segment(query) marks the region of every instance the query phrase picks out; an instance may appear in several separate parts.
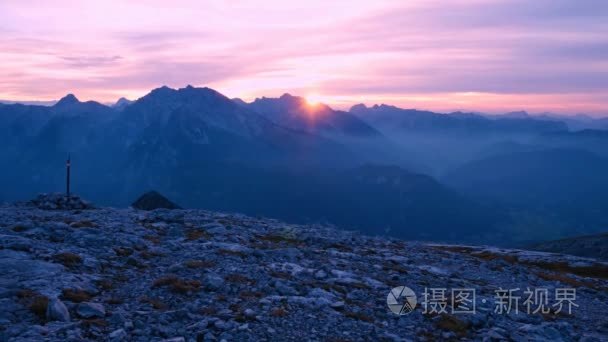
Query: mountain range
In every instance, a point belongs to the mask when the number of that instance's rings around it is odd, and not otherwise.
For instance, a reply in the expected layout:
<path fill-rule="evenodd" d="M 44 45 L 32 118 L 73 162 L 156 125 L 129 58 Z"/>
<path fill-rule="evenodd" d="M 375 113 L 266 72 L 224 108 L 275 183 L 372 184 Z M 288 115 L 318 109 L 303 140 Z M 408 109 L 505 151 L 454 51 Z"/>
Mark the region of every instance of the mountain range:
<path fill-rule="evenodd" d="M 227 97 L 212 89 L 188 86 L 179 90 L 161 86 L 134 102 L 123 99 L 110 106 L 91 101 L 82 102 L 70 93 L 52 106 L 0 104 L 0 134 L 5 138 L 0 150 L 0 163 L 6 166 L 0 181 L 0 200 L 11 201 L 30 198 L 39 192 L 62 191 L 65 180 L 64 162 L 68 155 L 72 158 L 73 190 L 102 205 L 126 206 L 138 195 L 149 190 L 158 190 L 185 207 L 239 212 L 280 218 L 293 222 L 325 222 L 361 230 L 367 233 L 420 239 L 510 243 L 535 241 L 560 237 L 570 234 L 597 232 L 605 226 L 606 185 L 602 178 L 606 168 L 608 140 L 604 130 L 572 131 L 565 122 L 515 114 L 506 117 L 490 118 L 474 113 L 441 114 L 382 105 L 355 105 L 348 111 L 340 111 L 323 104 L 310 104 L 303 98 L 286 94 L 278 98 L 259 98 L 250 103 Z M 545 229 L 560 220 L 559 230 Z"/>

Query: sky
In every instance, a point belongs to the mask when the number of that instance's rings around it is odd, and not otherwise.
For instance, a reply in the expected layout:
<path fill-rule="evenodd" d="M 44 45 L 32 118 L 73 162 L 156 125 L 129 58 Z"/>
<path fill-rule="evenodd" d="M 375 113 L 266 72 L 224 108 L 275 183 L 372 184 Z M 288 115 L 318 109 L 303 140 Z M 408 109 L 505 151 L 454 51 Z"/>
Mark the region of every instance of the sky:
<path fill-rule="evenodd" d="M 209 86 L 228 96 L 251 100 L 261 96 L 276 97 L 284 93 L 312 97 L 338 108 L 347 108 L 356 103 L 386 103 L 403 107 L 445 111 L 462 110 L 495 113 L 522 110 L 533 112 L 582 113 L 608 117 L 608 0 L 390 0 L 222 1 L 142 0 L 134 1 L 0 0 L 0 99 L 24 101 L 57 99 L 70 92 L 83 100 L 113 102 L 122 97 L 137 99 L 156 87 Z"/>

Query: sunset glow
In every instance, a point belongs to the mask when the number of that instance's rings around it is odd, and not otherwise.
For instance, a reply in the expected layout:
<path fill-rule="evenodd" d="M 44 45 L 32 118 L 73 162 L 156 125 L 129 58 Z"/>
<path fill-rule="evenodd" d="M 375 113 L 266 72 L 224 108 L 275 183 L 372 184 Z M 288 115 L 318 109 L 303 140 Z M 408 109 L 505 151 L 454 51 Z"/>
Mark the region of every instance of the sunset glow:
<path fill-rule="evenodd" d="M 322 99 L 319 95 L 315 93 L 311 93 L 306 96 L 306 100 L 309 105 L 314 107 L 315 106 L 322 102 Z"/>
<path fill-rule="evenodd" d="M 321 101 L 340 109 L 363 101 L 370 105 L 381 103 L 443 111 L 462 110 L 496 112 L 519 110 L 608 115 L 608 3 L 604 1 L 529 0 L 383 1 L 308 1 L 304 3 L 279 1 L 177 1 L 170 4 L 156 0 L 143 2 L 111 1 L 54 1 L 50 7 L 33 0 L 0 2 L 0 100 L 54 100 L 70 92 L 82 99 L 112 102 L 123 96 L 135 100 L 157 86 L 183 87 L 188 84 L 211 87 L 229 96 L 250 100 L 263 96 L 277 97 L 286 92 L 306 97 L 311 103 Z"/>

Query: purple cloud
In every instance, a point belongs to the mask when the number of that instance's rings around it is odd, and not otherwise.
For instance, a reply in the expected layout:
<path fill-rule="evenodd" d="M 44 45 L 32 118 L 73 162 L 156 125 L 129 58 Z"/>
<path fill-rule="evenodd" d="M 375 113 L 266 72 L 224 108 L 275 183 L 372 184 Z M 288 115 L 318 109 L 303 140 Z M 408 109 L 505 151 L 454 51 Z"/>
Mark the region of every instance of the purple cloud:
<path fill-rule="evenodd" d="M 247 1 L 230 3 L 183 1 L 168 6 L 165 2 L 151 0 L 141 4 L 112 1 L 76 4 L 59 1 L 50 6 L 36 1 L 8 2 L 0 4 L 0 98 L 30 100 L 55 99 L 70 91 L 82 98 L 112 101 L 121 96 L 136 98 L 162 84 L 179 87 L 189 84 L 211 86 L 231 96 L 249 99 L 259 96 L 275 96 L 287 92 L 298 94 L 317 93 L 328 103 L 344 106 L 364 100 L 371 103 L 384 102 L 441 109 L 496 110 L 534 109 L 608 114 L 608 5 L 605 1 L 525 0 L 386 1 L 286 2 L 275 1 L 260 3 Z"/>

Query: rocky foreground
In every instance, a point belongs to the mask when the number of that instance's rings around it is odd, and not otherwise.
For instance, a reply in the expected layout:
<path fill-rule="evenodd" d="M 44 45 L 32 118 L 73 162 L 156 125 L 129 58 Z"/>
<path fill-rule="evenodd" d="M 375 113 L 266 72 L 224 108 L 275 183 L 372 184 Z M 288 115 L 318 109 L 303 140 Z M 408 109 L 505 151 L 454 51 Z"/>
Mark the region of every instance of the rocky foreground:
<path fill-rule="evenodd" d="M 31 205 L 4 205 L 0 210 L 0 341 L 51 340 L 55 341 L 102 340 L 118 341 L 279 340 L 387 341 L 398 340 L 575 340 L 598 341 L 608 339 L 608 264 L 592 260 L 546 253 L 476 247 L 435 245 L 366 236 L 325 227 L 292 225 L 273 220 L 196 210 L 156 210 L 147 212 L 130 209 L 44 210 Z M 552 295 L 555 288 L 576 288 L 576 306 L 570 315 L 553 307 L 546 313 L 527 314 L 520 302 L 520 313 L 495 313 L 496 289 L 547 288 Z M 444 313 L 424 313 L 421 304 L 424 288 L 473 288 L 476 292 L 476 313 L 453 314 L 449 303 Z M 386 301 L 391 288 L 403 285 L 410 287 L 418 294 L 418 307 L 410 314 L 399 316 L 388 309 Z"/>

